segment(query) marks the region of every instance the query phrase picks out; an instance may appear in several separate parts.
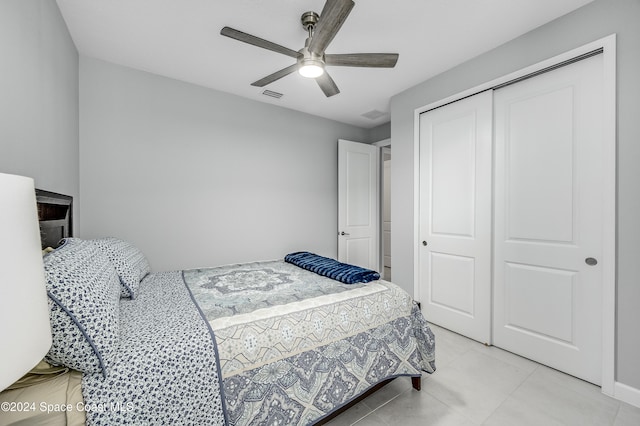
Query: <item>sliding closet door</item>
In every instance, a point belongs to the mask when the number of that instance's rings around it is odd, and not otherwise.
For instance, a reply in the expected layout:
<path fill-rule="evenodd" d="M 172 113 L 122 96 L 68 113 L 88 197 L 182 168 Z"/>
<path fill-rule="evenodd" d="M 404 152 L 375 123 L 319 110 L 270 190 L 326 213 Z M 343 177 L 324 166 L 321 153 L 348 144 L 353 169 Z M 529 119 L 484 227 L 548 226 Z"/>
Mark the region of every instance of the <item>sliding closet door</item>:
<path fill-rule="evenodd" d="M 421 114 L 420 121 L 420 296 L 424 312 L 429 321 L 484 343 L 490 343 L 491 285 L 491 217 L 492 195 L 491 181 L 492 93 L 488 91 Z"/>
<path fill-rule="evenodd" d="M 495 185 L 494 298 L 494 344 L 498 346 L 597 384 L 601 383 L 602 289 L 602 269 L 598 261 L 601 257 L 603 212 L 602 160 L 603 152 L 602 109 L 603 98 L 602 55 L 598 55 L 495 91 Z"/>

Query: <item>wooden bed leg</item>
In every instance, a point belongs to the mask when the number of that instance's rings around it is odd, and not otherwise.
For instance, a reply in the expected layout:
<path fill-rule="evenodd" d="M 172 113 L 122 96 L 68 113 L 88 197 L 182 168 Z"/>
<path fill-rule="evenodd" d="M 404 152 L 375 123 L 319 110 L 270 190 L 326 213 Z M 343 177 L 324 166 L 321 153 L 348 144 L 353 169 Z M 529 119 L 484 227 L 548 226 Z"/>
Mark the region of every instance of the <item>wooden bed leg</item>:
<path fill-rule="evenodd" d="M 411 380 L 413 389 L 420 391 L 421 389 L 421 377 L 412 377 Z"/>

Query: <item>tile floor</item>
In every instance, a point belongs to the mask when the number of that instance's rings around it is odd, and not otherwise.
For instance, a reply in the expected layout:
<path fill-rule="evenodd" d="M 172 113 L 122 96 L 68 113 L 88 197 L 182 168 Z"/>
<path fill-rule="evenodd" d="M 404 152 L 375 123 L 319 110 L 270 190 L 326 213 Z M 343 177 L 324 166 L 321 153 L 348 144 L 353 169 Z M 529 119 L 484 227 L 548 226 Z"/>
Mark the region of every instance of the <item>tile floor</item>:
<path fill-rule="evenodd" d="M 439 327 L 432 326 L 436 339 L 436 371 L 433 375 L 424 374 L 422 381 L 422 392 L 412 390 L 410 379 L 400 377 L 326 424 L 331 426 L 354 425 L 360 426 L 377 425 L 409 426 L 413 425 L 472 426 L 489 425 L 524 426 L 585 425 L 640 426 L 640 409 L 603 395 L 598 387 L 495 347 L 488 347 Z"/>

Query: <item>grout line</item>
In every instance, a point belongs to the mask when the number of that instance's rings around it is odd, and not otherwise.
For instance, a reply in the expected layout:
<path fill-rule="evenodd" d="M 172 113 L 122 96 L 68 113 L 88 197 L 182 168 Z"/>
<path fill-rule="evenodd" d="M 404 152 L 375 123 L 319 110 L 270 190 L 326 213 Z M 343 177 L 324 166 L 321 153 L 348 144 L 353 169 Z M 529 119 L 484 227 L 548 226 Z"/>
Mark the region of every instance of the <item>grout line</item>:
<path fill-rule="evenodd" d="M 371 411 L 361 418 L 356 421 L 356 422 L 352 424 L 352 426 L 356 423 L 363 419 L 371 414 L 373 414 L 378 410 L 388 404 L 392 401 L 398 398 L 408 392 L 413 391 L 412 387 L 401 392 L 395 396 L 383 403 L 374 408 L 371 409 Z M 386 425 L 388 425 L 388 424 L 385 420 L 380 417 L 376 415 L 376 417 Z M 366 405 L 366 400 L 362 402 Z M 369 407 L 368 404 L 367 407 Z"/>
<path fill-rule="evenodd" d="M 481 424 L 485 424 L 487 420 L 493 416 L 513 395 L 516 391 L 522 387 L 526 381 L 528 381 L 531 376 L 538 370 L 539 366 L 539 363 L 518 385 L 515 389 L 510 392 L 507 396 L 487 417 Z"/>
<path fill-rule="evenodd" d="M 622 408 L 622 404 L 620 403 L 617 408 L 615 415 L 613 418 L 612 426 L 613 425 L 615 425 Z"/>

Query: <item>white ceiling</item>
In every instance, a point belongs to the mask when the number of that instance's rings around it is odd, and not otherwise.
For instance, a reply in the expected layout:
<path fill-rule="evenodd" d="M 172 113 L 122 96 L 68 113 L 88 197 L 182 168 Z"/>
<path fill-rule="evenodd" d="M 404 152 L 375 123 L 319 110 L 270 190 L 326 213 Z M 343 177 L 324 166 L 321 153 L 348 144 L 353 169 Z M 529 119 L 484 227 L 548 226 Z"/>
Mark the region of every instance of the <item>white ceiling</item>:
<path fill-rule="evenodd" d="M 327 67 L 342 93 L 327 99 L 315 82 L 294 73 L 263 88 L 253 87 L 250 83 L 294 63 L 292 58 L 221 36 L 221 27 L 228 26 L 295 50 L 303 47 L 306 34 L 300 23 L 300 16 L 307 11 L 321 12 L 325 0 L 56 0 L 80 54 L 268 103 L 366 128 L 371 128 L 389 121 L 389 103 L 392 96 L 592 1 L 584 0 L 358 0 L 342 28 L 325 53 L 355 53 L 366 52 L 399 53 L 398 63 L 394 69 Z M 262 95 L 264 89 L 284 93 L 278 100 Z M 361 116 L 373 110 L 386 113 L 374 120 Z"/>

